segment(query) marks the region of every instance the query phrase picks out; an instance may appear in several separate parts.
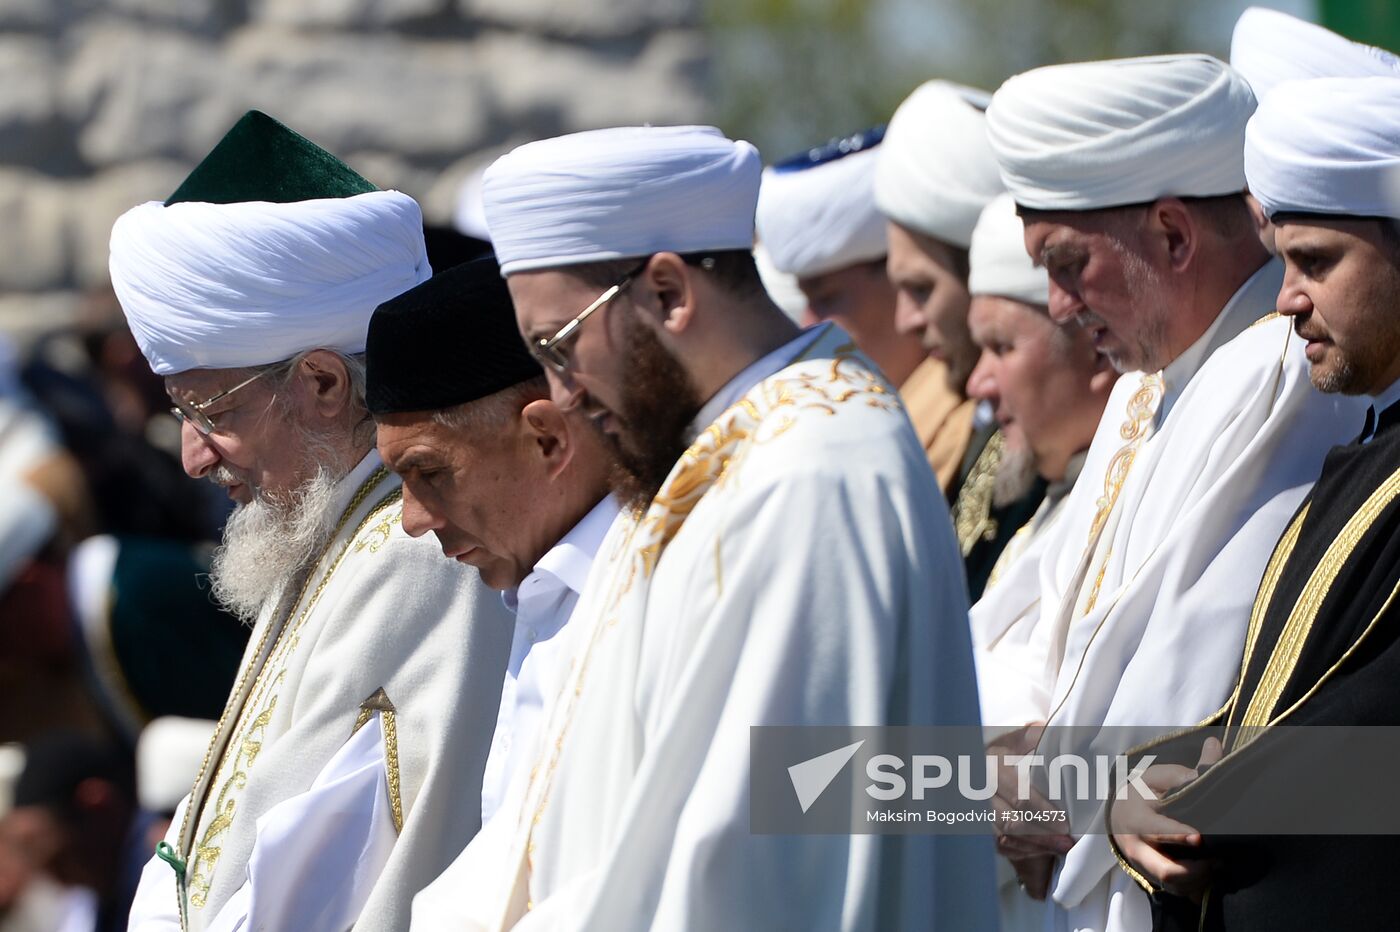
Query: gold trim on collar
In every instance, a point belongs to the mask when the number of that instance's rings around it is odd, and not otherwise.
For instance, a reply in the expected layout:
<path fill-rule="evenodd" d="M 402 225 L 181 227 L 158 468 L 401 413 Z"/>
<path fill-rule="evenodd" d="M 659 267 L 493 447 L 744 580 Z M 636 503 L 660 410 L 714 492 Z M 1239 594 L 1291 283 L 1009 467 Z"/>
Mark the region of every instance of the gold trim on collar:
<path fill-rule="evenodd" d="M 1249 729 L 1267 725 L 1282 694 L 1293 673 L 1320 608 L 1341 570 L 1363 537 L 1382 513 L 1400 494 L 1400 470 L 1396 470 L 1358 509 L 1331 543 L 1301 592 L 1275 645 L 1241 721 L 1242 728 Z M 1239 739 L 1242 746 L 1252 740 L 1246 732 Z"/>

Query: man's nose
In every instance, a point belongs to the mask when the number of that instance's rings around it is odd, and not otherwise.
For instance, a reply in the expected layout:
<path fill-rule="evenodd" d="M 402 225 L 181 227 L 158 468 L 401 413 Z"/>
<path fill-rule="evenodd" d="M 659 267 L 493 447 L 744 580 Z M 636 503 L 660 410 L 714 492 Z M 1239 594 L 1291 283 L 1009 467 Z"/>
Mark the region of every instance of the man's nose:
<path fill-rule="evenodd" d="M 995 374 L 995 362 L 992 353 L 984 349 L 968 380 L 967 389 L 969 397 L 979 400 L 987 401 L 994 404 L 999 401 L 999 387 Z"/>
<path fill-rule="evenodd" d="M 221 458 L 219 453 L 212 443 L 191 424 L 185 420 L 181 427 L 181 461 L 185 472 L 193 478 L 203 478 L 218 465 Z"/>
<path fill-rule="evenodd" d="M 405 483 L 402 488 L 402 527 L 409 536 L 416 538 L 436 528 L 441 526 L 442 522 L 434 517 L 421 501 L 413 492 L 409 484 Z"/>
<path fill-rule="evenodd" d="M 1049 315 L 1055 323 L 1062 326 L 1074 320 L 1079 312 L 1086 309 L 1078 293 L 1051 279 L 1049 285 L 1049 298 L 1048 309 Z"/>
<path fill-rule="evenodd" d="M 922 336 L 927 324 L 927 320 L 922 307 L 906 290 L 902 289 L 897 292 L 895 311 L 895 329 L 899 334 Z"/>

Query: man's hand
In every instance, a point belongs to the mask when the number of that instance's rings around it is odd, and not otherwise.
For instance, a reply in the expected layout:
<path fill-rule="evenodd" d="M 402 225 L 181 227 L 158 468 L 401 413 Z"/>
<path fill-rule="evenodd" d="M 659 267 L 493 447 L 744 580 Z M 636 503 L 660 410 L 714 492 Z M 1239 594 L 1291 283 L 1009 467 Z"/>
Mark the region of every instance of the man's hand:
<path fill-rule="evenodd" d="M 1042 723 L 1034 723 L 1000 738 L 987 749 L 989 755 L 998 758 L 997 791 L 993 801 L 996 816 L 997 850 L 1010 861 L 1022 886 L 1033 899 L 1042 900 L 1046 897 L 1056 859 L 1074 846 L 1074 837 L 1054 829 L 1066 823 L 1022 818 L 1028 812 L 1059 812 L 1037 790 L 1028 787 L 1028 798 L 1018 797 L 1019 772 L 1010 760 L 1032 752 L 1044 727 Z"/>
<path fill-rule="evenodd" d="M 1129 786 L 1128 798 L 1115 803 L 1110 811 L 1112 837 L 1119 850 L 1143 875 L 1166 891 L 1199 904 L 1210 883 L 1217 865 L 1209 859 L 1182 856 L 1176 848 L 1198 848 L 1202 840 L 1201 833 L 1160 813 L 1161 801 L 1142 798 Z M 1158 797 L 1198 778 L 1203 769 L 1221 760 L 1222 748 L 1218 738 L 1206 738 L 1196 769 L 1166 764 L 1154 765 L 1145 770 L 1140 780 Z"/>

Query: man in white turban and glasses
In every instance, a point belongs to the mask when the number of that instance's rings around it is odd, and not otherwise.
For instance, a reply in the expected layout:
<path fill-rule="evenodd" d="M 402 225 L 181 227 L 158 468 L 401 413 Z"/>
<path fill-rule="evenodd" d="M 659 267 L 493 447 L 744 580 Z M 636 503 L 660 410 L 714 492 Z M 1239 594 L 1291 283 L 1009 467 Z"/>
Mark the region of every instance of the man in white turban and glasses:
<path fill-rule="evenodd" d="M 545 368 L 558 402 L 582 404 L 618 448 L 626 469 L 613 484 L 631 512 L 608 533 L 570 624 L 578 626 L 572 672 L 551 709 L 533 767 L 520 770 L 497 817 L 515 827 L 499 845 L 483 834 L 453 867 L 464 879 L 455 916 L 423 916 L 422 928 L 545 929 L 992 928 L 995 921 L 989 838 L 928 835 L 770 834 L 751 832 L 751 727 L 767 725 L 973 724 L 976 704 L 959 562 L 941 495 L 895 391 L 830 323 L 800 332 L 766 296 L 750 254 L 761 167 L 755 149 L 708 127 L 646 127 L 594 131 L 528 144 L 497 160 L 484 177 L 485 210 L 523 335 Z M 778 802 L 796 809 L 790 785 Z"/>
<path fill-rule="evenodd" d="M 1361 433 L 1328 454 L 1316 484 L 1279 540 L 1257 597 L 1236 692 L 1205 725 L 1230 727 L 1220 745 L 1218 728 L 1194 731 L 1145 750 L 1164 761 L 1183 763 L 1161 814 L 1136 822 L 1115 804 L 1112 821 L 1126 870 L 1156 896 L 1158 929 L 1365 929 L 1393 926 L 1394 898 L 1384 883 L 1394 836 L 1365 834 L 1370 825 L 1286 834 L 1299 813 L 1335 813 L 1338 794 L 1365 800 L 1364 821 L 1392 810 L 1393 765 L 1367 767 L 1356 753 L 1338 752 L 1346 775 L 1317 787 L 1281 775 L 1278 747 L 1287 747 L 1289 727 L 1394 726 L 1400 719 L 1400 651 L 1394 595 L 1400 582 L 1400 429 L 1400 109 L 1400 79 L 1395 76 L 1284 81 L 1266 95 L 1248 127 L 1244 162 L 1250 187 L 1277 228 L 1277 244 L 1287 269 L 1277 305 L 1302 340 L 1316 388 L 1370 402 Z M 1280 833 L 1222 839 L 1210 829 L 1209 814 L 1223 809 Z M 1196 761 L 1214 764 L 1197 776 Z"/>
<path fill-rule="evenodd" d="M 1019 561 L 1007 575 L 1032 574 L 1040 600 L 1025 605 L 1026 582 L 1007 578 L 973 609 L 974 630 L 1005 631 L 1022 649 L 977 653 L 984 720 L 1000 747 L 1048 755 L 1081 750 L 1082 733 L 1038 732 L 1039 725 L 1164 727 L 1195 724 L 1221 706 L 1233 683 L 1254 591 L 1272 546 L 1315 476 L 1327 446 L 1355 433 L 1362 406 L 1311 391 L 1306 358 L 1288 323 L 1272 314 L 1282 270 L 1264 250 L 1243 197 L 1243 130 L 1256 102 L 1246 83 L 1226 65 L 1206 55 L 1178 55 L 1044 67 L 1012 78 L 997 91 L 988 110 L 989 139 L 1024 222 L 1026 249 L 1050 274 L 1049 312 L 1058 322 L 1078 321 L 1123 376 L 1114 389 L 1076 485 L 1039 561 Z M 1000 842 L 1035 898 L 1048 896 L 1047 929 L 1138 929 L 1148 924 L 1148 900 L 1117 866 L 1097 813 L 1060 836 L 1003 836 Z M 1003 794 L 1002 805 L 1024 804 Z"/>
<path fill-rule="evenodd" d="M 256 110 L 242 119 L 167 201 L 146 203 L 124 214 L 113 228 L 110 265 L 114 287 L 142 352 L 165 383 L 181 425 L 185 471 L 223 486 L 236 504 L 211 571 L 214 595 L 254 627 L 238 677 L 195 784 L 142 878 L 130 924 L 136 930 L 404 928 L 412 896 L 448 863 L 477 830 L 479 789 L 509 644 L 509 625 L 499 600 L 469 567 L 442 560 L 432 540 L 412 540 L 402 530 L 399 481 L 381 465 L 365 400 L 362 352 L 374 307 L 429 277 L 419 206 L 399 192 L 377 190 L 337 159 Z"/>

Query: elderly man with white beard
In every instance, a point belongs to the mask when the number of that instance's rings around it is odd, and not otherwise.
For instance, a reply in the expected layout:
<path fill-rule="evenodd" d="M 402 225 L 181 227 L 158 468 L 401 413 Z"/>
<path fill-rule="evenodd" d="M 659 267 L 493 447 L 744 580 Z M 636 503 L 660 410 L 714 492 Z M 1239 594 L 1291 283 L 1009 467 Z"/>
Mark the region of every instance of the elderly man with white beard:
<path fill-rule="evenodd" d="M 373 309 L 430 276 L 418 205 L 398 192 L 377 190 L 339 161 L 264 114 L 246 115 L 168 200 L 135 207 L 116 222 L 111 243 L 112 281 L 142 352 L 165 383 L 182 425 L 182 455 L 187 473 L 216 482 L 238 503 L 211 571 L 215 596 L 255 627 L 241 669 L 193 789 L 141 879 L 130 925 L 135 930 L 403 928 L 413 894 L 446 866 L 478 829 L 479 809 L 460 802 L 478 794 L 509 646 L 509 617 L 474 569 L 441 559 L 432 540 L 413 540 L 401 528 L 400 482 L 382 464 L 374 447 L 375 428 L 365 406 L 362 354 Z"/>

